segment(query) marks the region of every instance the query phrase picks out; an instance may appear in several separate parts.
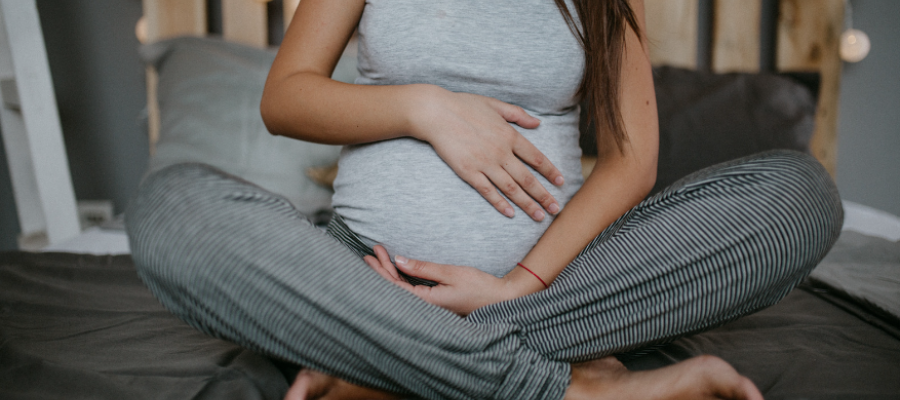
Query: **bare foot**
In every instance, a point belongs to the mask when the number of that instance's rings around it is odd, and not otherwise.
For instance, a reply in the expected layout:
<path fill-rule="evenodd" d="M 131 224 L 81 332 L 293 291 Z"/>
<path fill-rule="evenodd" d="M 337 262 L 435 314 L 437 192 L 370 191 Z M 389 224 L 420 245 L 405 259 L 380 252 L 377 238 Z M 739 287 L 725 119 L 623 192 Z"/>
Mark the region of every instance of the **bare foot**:
<path fill-rule="evenodd" d="M 284 400 L 390 400 L 401 399 L 401 397 L 391 393 L 354 385 L 348 382 L 312 370 L 304 369 L 298 375 L 286 395 Z"/>
<path fill-rule="evenodd" d="M 713 356 L 701 356 L 663 368 L 647 371 L 628 371 L 614 356 L 572 366 L 572 380 L 564 398 L 568 400 L 597 399 L 691 399 L 708 399 L 763 400 L 762 396 L 753 383 L 748 379 L 740 375 L 725 361 Z"/>
<path fill-rule="evenodd" d="M 573 365 L 571 383 L 565 395 L 564 400 L 590 400 L 605 399 L 626 400 L 630 399 L 653 400 L 685 400 L 708 399 L 763 400 L 761 394 L 750 380 L 738 374 L 727 362 L 713 356 L 700 356 L 664 368 L 647 371 L 629 371 L 614 356 Z M 393 400 L 401 398 L 394 394 L 351 384 L 343 380 L 310 370 L 301 370 L 284 400 Z"/>

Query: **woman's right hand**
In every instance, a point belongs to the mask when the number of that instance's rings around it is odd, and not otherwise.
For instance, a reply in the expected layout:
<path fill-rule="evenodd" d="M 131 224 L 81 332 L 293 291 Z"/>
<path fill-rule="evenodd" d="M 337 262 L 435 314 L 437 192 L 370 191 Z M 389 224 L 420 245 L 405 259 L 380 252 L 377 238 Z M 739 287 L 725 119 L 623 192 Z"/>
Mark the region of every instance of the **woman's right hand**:
<path fill-rule="evenodd" d="M 514 211 L 506 198 L 514 203 L 536 221 L 541 221 L 545 216 L 544 210 L 554 215 L 560 211 L 559 203 L 555 199 L 530 171 L 526 164 L 533 168 L 550 182 L 558 186 L 564 183 L 563 175 L 537 148 L 509 124 L 514 123 L 526 129 L 533 129 L 539 126 L 540 120 L 528 114 L 520 107 L 492 98 L 473 94 L 452 92 L 434 85 L 418 85 L 422 96 L 411 122 L 412 136 L 429 143 L 437 153 L 459 176 L 476 190 L 500 212 L 508 217 L 514 217 Z"/>
<path fill-rule="evenodd" d="M 545 217 L 544 210 L 554 214 L 559 211 L 560 205 L 525 165 L 530 165 L 553 184 L 562 186 L 563 176 L 547 158 L 508 123 L 514 123 L 526 129 L 536 128 L 541 122 L 520 108 L 488 97 L 452 92 L 435 85 L 351 85 L 330 80 L 333 70 L 353 31 L 358 25 L 366 3 L 362 0 L 349 1 L 305 1 L 300 3 L 268 76 L 260 107 L 265 126 L 274 134 L 320 143 L 335 144 L 359 144 L 410 136 L 428 142 L 455 173 L 474 188 L 500 212 L 512 218 L 514 210 L 500 192 L 534 219 L 541 220 Z"/>

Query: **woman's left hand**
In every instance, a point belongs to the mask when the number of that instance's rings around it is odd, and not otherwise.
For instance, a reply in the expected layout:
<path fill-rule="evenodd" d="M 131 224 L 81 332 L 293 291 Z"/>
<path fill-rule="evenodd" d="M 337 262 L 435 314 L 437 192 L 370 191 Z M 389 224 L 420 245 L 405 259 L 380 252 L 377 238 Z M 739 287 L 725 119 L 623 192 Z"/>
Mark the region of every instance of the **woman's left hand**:
<path fill-rule="evenodd" d="M 509 280 L 497 277 L 471 267 L 450 265 L 407 259 L 401 256 L 396 256 L 397 266 L 392 263 L 386 250 L 381 246 L 375 246 L 374 251 L 378 257 L 366 256 L 364 261 L 384 278 L 413 293 L 427 302 L 449 310 L 464 317 L 476 309 L 491 304 L 519 297 L 519 295 Z M 401 277 L 397 271 L 398 269 L 408 275 L 437 282 L 436 286 L 430 287 L 422 285 L 413 286 Z"/>

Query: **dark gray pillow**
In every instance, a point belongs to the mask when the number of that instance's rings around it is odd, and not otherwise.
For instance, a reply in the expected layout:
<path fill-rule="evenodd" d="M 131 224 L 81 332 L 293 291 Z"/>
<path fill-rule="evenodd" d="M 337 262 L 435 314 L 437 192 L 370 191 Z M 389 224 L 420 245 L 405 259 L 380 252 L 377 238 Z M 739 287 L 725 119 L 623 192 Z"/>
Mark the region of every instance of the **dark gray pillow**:
<path fill-rule="evenodd" d="M 770 74 L 715 74 L 670 67 L 654 68 L 654 77 L 660 124 L 660 142 L 657 181 L 653 189 L 654 193 L 697 170 L 733 159 L 772 149 L 790 149 L 806 152 L 814 128 L 815 98 L 807 87 L 787 77 Z M 586 154 L 596 154 L 596 140 L 586 126 L 581 143 Z"/>
<path fill-rule="evenodd" d="M 159 76 L 157 94 L 160 111 L 160 137 L 150 161 L 150 172 L 181 162 L 200 162 L 214 166 L 288 198 L 301 212 L 309 214 L 330 206 L 331 191 L 311 181 L 305 174 L 307 168 L 333 164 L 338 158 L 340 147 L 310 143 L 269 134 L 261 119 L 259 108 L 264 83 L 275 54 L 273 50 L 259 49 L 211 38 L 181 37 L 144 46 L 139 50 L 143 60 L 157 69 Z"/>

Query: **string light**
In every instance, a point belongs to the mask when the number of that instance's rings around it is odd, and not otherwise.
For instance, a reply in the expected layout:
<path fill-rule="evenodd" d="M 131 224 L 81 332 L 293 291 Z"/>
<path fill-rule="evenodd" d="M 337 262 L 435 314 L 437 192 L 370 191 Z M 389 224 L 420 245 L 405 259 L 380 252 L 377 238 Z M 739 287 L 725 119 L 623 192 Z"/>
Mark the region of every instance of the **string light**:
<path fill-rule="evenodd" d="M 852 9 L 849 0 L 845 0 L 845 22 L 844 20 L 845 29 L 840 38 L 840 56 L 843 61 L 855 63 L 863 60 L 868 54 L 871 49 L 871 43 L 867 34 L 860 30 L 852 28 Z"/>
<path fill-rule="evenodd" d="M 138 40 L 142 44 L 146 44 L 148 37 L 148 27 L 146 17 L 142 16 L 136 24 L 135 29 L 135 34 Z"/>

